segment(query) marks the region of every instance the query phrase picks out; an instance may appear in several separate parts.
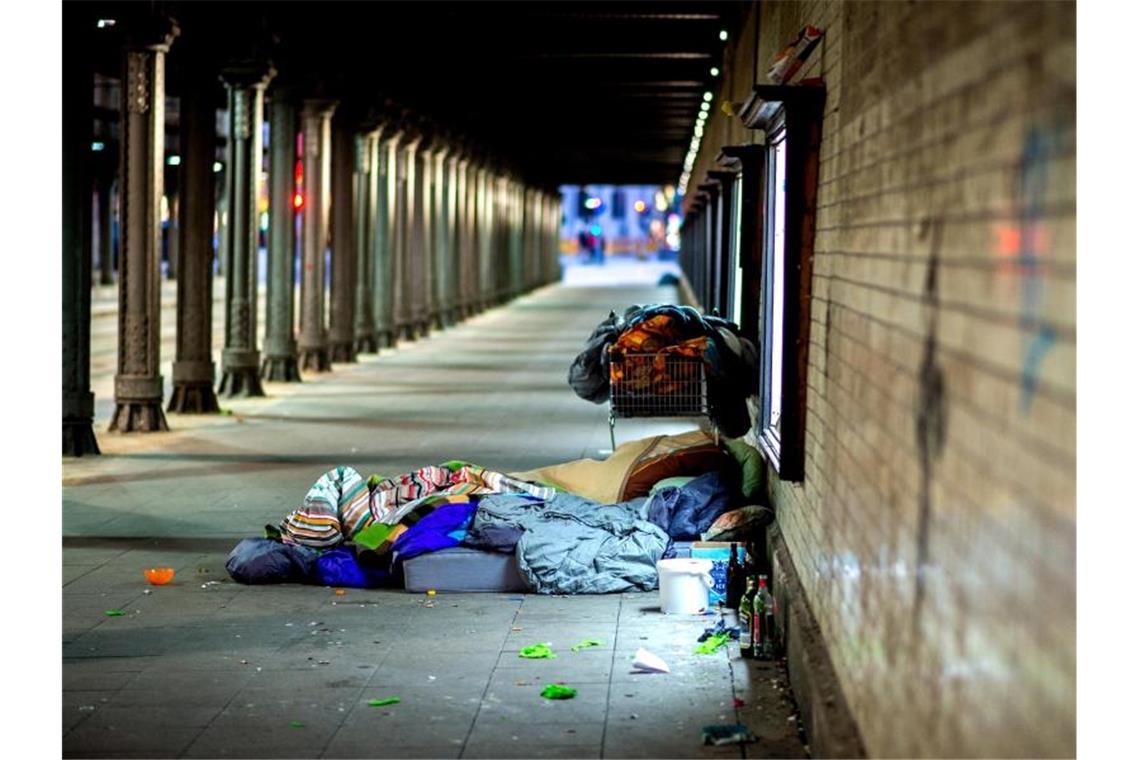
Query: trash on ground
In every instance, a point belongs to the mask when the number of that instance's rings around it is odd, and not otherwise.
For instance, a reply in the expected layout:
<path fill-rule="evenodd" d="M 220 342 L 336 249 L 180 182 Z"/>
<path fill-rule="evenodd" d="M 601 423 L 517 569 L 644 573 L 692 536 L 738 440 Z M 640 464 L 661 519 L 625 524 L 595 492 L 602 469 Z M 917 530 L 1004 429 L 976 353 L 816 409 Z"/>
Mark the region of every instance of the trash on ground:
<path fill-rule="evenodd" d="M 396 696 L 377 699 L 370 699 L 367 704 L 373 707 L 377 707 L 400 703 L 400 698 Z"/>
<path fill-rule="evenodd" d="M 717 634 L 728 633 L 730 640 L 739 640 L 740 632 L 740 627 L 727 627 L 723 619 L 721 619 L 715 627 L 706 628 L 697 640 L 699 642 L 703 642 L 712 636 Z"/>
<path fill-rule="evenodd" d="M 731 744 L 750 743 L 757 740 L 747 727 L 741 724 L 722 724 L 720 725 L 710 725 L 703 727 L 702 731 L 704 743 L 718 746 Z"/>
<path fill-rule="evenodd" d="M 512 633 L 513 632 L 521 632 L 524 628 L 516 626 L 511 628 Z"/>
<path fill-rule="evenodd" d="M 125 614 L 123 610 L 119 609 L 109 609 L 104 612 L 105 615 L 109 617 L 115 617 L 122 616 Z"/>
<path fill-rule="evenodd" d="M 556 656 L 551 649 L 549 643 L 540 643 L 520 648 L 519 653 L 519 658 L 540 659 L 555 658 Z"/>
<path fill-rule="evenodd" d="M 428 589 L 426 593 L 429 596 L 435 596 L 437 592 L 436 591 L 435 589 Z"/>
<path fill-rule="evenodd" d="M 670 668 L 662 659 L 643 648 L 640 648 L 636 651 L 633 663 L 634 668 L 642 671 L 653 672 L 670 673 Z"/>
<path fill-rule="evenodd" d="M 725 633 L 714 634 L 698 645 L 694 652 L 696 654 L 702 654 L 706 655 L 715 653 L 726 645 L 730 637 L 726 631 Z"/>
<path fill-rule="evenodd" d="M 738 697 L 734 697 L 733 704 L 734 708 L 741 708 L 746 706 L 746 701 Z"/>
<path fill-rule="evenodd" d="M 148 582 L 157 586 L 165 585 L 173 579 L 175 574 L 175 569 L 170 567 L 152 567 L 144 569 L 143 573 Z"/>
<path fill-rule="evenodd" d="M 604 644 L 602 640 L 586 638 L 571 647 L 571 652 L 577 652 L 583 649 L 600 646 Z"/>
<path fill-rule="evenodd" d="M 336 589 L 334 593 L 338 596 L 342 596 L 346 595 L 346 590 L 344 589 Z"/>
<path fill-rule="evenodd" d="M 574 698 L 577 694 L 577 690 L 571 687 L 558 684 L 547 684 L 541 692 L 541 696 L 547 699 L 555 700 L 568 699 Z"/>
<path fill-rule="evenodd" d="M 291 728 L 301 728 L 305 727 L 305 723 L 301 721 L 297 720 L 291 720 L 289 724 Z"/>

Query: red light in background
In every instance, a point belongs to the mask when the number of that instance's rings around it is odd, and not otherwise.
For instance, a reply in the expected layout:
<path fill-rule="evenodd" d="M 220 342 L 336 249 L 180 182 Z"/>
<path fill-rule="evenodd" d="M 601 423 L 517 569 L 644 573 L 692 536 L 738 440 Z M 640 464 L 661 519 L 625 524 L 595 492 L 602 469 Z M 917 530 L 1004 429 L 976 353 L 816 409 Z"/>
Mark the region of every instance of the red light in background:
<path fill-rule="evenodd" d="M 295 209 L 299 209 L 303 207 L 304 201 L 303 195 L 300 193 L 295 193 L 293 199 L 293 204 Z"/>

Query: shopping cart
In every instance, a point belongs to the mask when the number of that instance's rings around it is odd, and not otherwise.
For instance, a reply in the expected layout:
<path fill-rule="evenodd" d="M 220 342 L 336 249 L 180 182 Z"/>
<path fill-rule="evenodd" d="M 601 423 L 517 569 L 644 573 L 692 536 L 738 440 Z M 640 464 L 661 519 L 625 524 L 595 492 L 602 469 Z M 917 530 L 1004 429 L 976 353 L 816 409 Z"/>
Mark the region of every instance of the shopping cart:
<path fill-rule="evenodd" d="M 609 352 L 610 374 L 609 423 L 612 449 L 616 447 L 614 428 L 617 418 L 678 417 L 710 416 L 704 359 L 665 351 L 656 353 L 625 353 L 611 348 Z"/>

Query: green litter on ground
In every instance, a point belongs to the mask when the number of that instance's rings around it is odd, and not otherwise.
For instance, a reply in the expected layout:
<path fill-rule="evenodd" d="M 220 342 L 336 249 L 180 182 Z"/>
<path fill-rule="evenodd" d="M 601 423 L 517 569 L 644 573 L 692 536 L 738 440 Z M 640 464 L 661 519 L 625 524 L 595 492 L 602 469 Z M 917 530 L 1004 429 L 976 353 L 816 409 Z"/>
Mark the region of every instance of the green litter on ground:
<path fill-rule="evenodd" d="M 699 644 L 695 651 L 696 654 L 713 654 L 726 645 L 731 636 L 726 632 L 712 635 L 707 639 Z"/>
<path fill-rule="evenodd" d="M 552 651 L 549 644 L 545 643 L 536 644 L 522 647 L 519 651 L 519 658 L 540 659 L 556 658 L 556 655 Z"/>
<path fill-rule="evenodd" d="M 297 720 L 290 720 L 289 726 L 293 728 L 301 728 L 305 727 L 304 722 Z"/>
<path fill-rule="evenodd" d="M 547 699 L 556 700 L 569 699 L 574 698 L 577 694 L 577 690 L 571 687 L 565 686 L 558 684 L 547 684 L 541 692 L 541 696 Z"/>
<path fill-rule="evenodd" d="M 583 649 L 600 646 L 601 646 L 605 643 L 601 640 L 595 639 L 584 639 L 570 648 L 572 652 L 577 652 Z"/>
<path fill-rule="evenodd" d="M 401 701 L 399 697 L 394 696 L 381 699 L 370 699 L 367 704 L 370 706 L 375 707 L 384 706 L 398 703 Z"/>
<path fill-rule="evenodd" d="M 125 614 L 123 610 L 119 609 L 109 609 L 104 612 L 105 616 L 112 617 L 122 616 Z"/>

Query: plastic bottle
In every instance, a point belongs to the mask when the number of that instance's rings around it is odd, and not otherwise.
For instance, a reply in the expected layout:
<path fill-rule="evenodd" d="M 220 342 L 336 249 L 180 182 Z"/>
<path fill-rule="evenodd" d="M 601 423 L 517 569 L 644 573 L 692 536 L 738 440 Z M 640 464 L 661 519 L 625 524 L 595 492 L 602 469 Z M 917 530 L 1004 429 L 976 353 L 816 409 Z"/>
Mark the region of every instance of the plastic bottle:
<path fill-rule="evenodd" d="M 739 641 L 741 657 L 747 659 L 753 658 L 753 641 L 752 630 L 753 616 L 752 612 L 753 594 L 755 587 L 754 578 L 748 577 L 746 583 L 746 587 L 739 604 L 738 617 L 740 629 Z"/>

